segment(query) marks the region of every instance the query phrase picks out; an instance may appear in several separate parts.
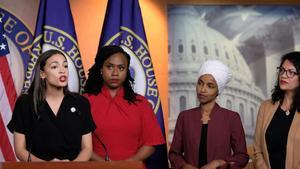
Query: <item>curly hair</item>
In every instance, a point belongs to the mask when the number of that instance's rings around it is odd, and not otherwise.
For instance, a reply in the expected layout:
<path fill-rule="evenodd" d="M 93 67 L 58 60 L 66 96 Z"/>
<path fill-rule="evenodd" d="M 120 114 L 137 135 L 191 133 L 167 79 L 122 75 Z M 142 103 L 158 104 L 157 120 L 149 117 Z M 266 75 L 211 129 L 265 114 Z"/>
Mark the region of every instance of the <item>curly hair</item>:
<path fill-rule="evenodd" d="M 300 52 L 296 51 L 294 52 L 288 53 L 282 56 L 280 66 L 281 67 L 286 60 L 290 61 L 296 69 L 296 70 L 299 74 L 300 68 Z M 272 99 L 273 103 L 280 101 L 282 104 L 285 92 L 286 91 L 281 90 L 279 84 L 279 75 L 278 73 L 276 85 L 272 91 Z M 291 109 L 297 108 L 296 109 L 299 113 L 300 109 L 300 86 L 297 86 L 299 87 L 295 90 L 295 94 L 293 98 L 293 101 Z M 299 78 L 299 83 L 300 81 L 300 76 Z"/>
<path fill-rule="evenodd" d="M 100 49 L 96 55 L 95 62 L 93 66 L 89 69 L 88 78 L 85 85 L 85 90 L 84 92 L 89 94 L 98 95 L 101 91 L 101 89 L 104 83 L 104 81 L 100 71 L 103 67 L 104 63 L 108 58 L 117 53 L 121 53 L 124 54 L 128 62 L 128 69 L 125 81 L 123 82 L 124 92 L 124 99 L 128 101 L 130 103 L 135 103 L 136 100 L 137 102 L 136 94 L 133 89 L 132 85 L 134 84 L 134 79 L 131 77 L 129 69 L 130 62 L 130 58 L 129 54 L 124 51 L 120 46 L 112 45 L 110 46 L 105 46 Z"/>

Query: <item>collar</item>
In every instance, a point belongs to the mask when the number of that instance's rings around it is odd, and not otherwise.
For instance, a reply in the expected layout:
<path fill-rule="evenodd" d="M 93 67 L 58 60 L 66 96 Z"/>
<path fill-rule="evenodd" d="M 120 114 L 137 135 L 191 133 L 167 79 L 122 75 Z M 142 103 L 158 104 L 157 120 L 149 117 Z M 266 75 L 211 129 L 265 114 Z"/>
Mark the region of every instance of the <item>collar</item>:
<path fill-rule="evenodd" d="M 108 98 L 112 98 L 109 91 L 110 90 L 107 86 L 103 85 L 101 89 L 101 93 L 106 97 Z M 115 97 L 119 97 L 123 98 L 125 94 L 124 91 L 124 87 L 122 86 L 118 89 L 117 93 Z"/>

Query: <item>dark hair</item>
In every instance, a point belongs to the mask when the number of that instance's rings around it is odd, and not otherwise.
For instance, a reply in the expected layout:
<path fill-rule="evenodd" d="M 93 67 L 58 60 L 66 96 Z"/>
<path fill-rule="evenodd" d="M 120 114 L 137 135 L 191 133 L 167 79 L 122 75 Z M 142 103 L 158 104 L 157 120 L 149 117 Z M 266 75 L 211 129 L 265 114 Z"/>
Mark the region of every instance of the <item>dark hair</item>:
<path fill-rule="evenodd" d="M 64 54 L 58 50 L 52 49 L 41 54 L 36 62 L 34 71 L 35 71 L 32 83 L 31 83 L 30 87 L 26 93 L 32 94 L 33 96 L 34 110 L 37 115 L 38 113 L 38 107 L 45 101 L 45 97 L 46 85 L 45 80 L 42 80 L 40 76 L 40 72 L 41 70 L 44 71 L 44 68 L 46 64 L 46 61 L 51 57 L 56 54 L 60 54 L 66 58 Z M 63 89 L 64 94 L 70 93 L 69 89 L 68 91 L 68 86 L 65 86 Z"/>
<path fill-rule="evenodd" d="M 102 68 L 104 63 L 108 58 L 117 53 L 121 53 L 124 54 L 128 62 L 128 69 L 127 74 L 125 80 L 123 84 L 124 90 L 124 99 L 128 101 L 130 103 L 134 103 L 137 99 L 136 100 L 136 95 L 133 90 L 132 86 L 134 83 L 134 79 L 131 77 L 129 69 L 130 62 L 130 58 L 129 54 L 124 51 L 120 46 L 112 45 L 110 46 L 105 46 L 101 48 L 98 52 L 96 56 L 94 65 L 89 69 L 88 78 L 85 85 L 85 93 L 87 93 L 95 95 L 99 94 L 104 83 L 104 81 L 100 72 Z"/>
<path fill-rule="evenodd" d="M 280 68 L 286 60 L 290 61 L 296 69 L 296 70 L 299 74 L 300 70 L 300 52 L 293 52 L 283 55 L 283 57 L 281 59 Z M 274 104 L 276 101 L 280 101 L 282 103 L 284 96 L 284 91 L 280 89 L 279 82 L 279 75 L 278 73 L 276 85 L 272 91 L 272 100 Z M 295 94 L 293 98 L 293 101 L 291 109 L 297 108 L 295 109 L 298 111 L 300 111 L 300 86 L 297 86 L 299 87 L 295 90 Z M 299 81 L 300 83 L 300 79 L 299 77 Z"/>

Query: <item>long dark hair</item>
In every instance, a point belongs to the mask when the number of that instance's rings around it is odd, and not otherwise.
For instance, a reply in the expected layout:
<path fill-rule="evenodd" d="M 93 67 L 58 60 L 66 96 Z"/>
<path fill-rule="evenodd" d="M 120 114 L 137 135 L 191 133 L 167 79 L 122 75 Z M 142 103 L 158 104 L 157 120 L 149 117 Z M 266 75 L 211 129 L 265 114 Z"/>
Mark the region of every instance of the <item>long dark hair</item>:
<path fill-rule="evenodd" d="M 94 65 L 89 69 L 88 78 L 85 85 L 85 93 L 93 94 L 94 95 L 98 95 L 101 91 L 101 89 L 104 83 L 104 81 L 100 72 L 102 68 L 104 63 L 108 58 L 117 53 L 121 53 L 124 54 L 128 62 L 127 73 L 126 78 L 123 84 L 124 90 L 124 99 L 128 101 L 129 103 L 133 103 L 137 101 L 135 92 L 134 91 L 132 87 L 134 83 L 134 79 L 131 77 L 129 69 L 130 62 L 130 58 L 129 54 L 124 51 L 120 46 L 112 45 L 110 46 L 105 46 L 100 49 L 100 52 L 98 49 L 98 52 L 96 56 Z"/>
<path fill-rule="evenodd" d="M 66 58 L 64 54 L 58 50 L 52 49 L 41 54 L 36 62 L 34 71 L 35 71 L 34 77 L 30 87 L 27 92 L 24 93 L 32 94 L 33 98 L 34 108 L 35 113 L 38 114 L 38 107 L 45 101 L 45 97 L 46 85 L 45 80 L 41 79 L 40 75 L 40 71 L 44 71 L 44 68 L 46 64 L 46 61 L 51 57 L 56 54 L 60 54 Z M 65 86 L 63 89 L 64 94 L 70 93 L 69 89 L 68 91 L 68 86 Z"/>
<path fill-rule="evenodd" d="M 281 59 L 280 68 L 286 60 L 290 61 L 296 69 L 296 70 L 299 74 L 300 70 L 300 52 L 290 52 L 292 53 L 285 54 Z M 279 75 L 278 73 L 276 85 L 272 91 L 272 99 L 273 103 L 279 101 L 282 103 L 284 96 L 284 91 L 280 89 L 279 82 Z M 293 101 L 291 109 L 297 108 L 295 109 L 298 111 L 300 111 L 300 86 L 297 86 L 299 87 L 295 90 L 295 94 L 293 98 Z M 299 81 L 300 83 L 300 79 L 299 77 Z"/>

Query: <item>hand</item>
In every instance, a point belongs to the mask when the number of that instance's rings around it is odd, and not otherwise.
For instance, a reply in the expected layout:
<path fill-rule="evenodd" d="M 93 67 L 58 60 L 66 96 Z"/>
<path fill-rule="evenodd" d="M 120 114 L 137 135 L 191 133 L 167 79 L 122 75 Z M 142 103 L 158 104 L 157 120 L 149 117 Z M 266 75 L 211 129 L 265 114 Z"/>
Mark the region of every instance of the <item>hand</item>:
<path fill-rule="evenodd" d="M 55 162 L 69 162 L 71 160 L 66 159 L 62 159 L 62 160 L 55 158 L 54 159 L 50 161 Z"/>
<path fill-rule="evenodd" d="M 70 160 L 68 159 L 64 159 L 59 161 L 63 162 L 70 162 Z"/>
<path fill-rule="evenodd" d="M 227 165 L 223 165 L 221 169 L 230 168 L 238 168 L 235 166 L 235 162 L 227 162 Z M 226 167 L 223 167 L 224 166 Z"/>
<path fill-rule="evenodd" d="M 217 169 L 217 168 L 222 166 L 227 163 L 223 160 L 214 160 L 204 166 L 200 168 L 203 169 Z"/>
<path fill-rule="evenodd" d="M 184 169 L 199 169 L 189 164 L 183 164 L 185 165 L 181 168 Z"/>
<path fill-rule="evenodd" d="M 130 157 L 132 158 L 129 158 L 123 161 L 142 161 L 134 157 Z"/>

